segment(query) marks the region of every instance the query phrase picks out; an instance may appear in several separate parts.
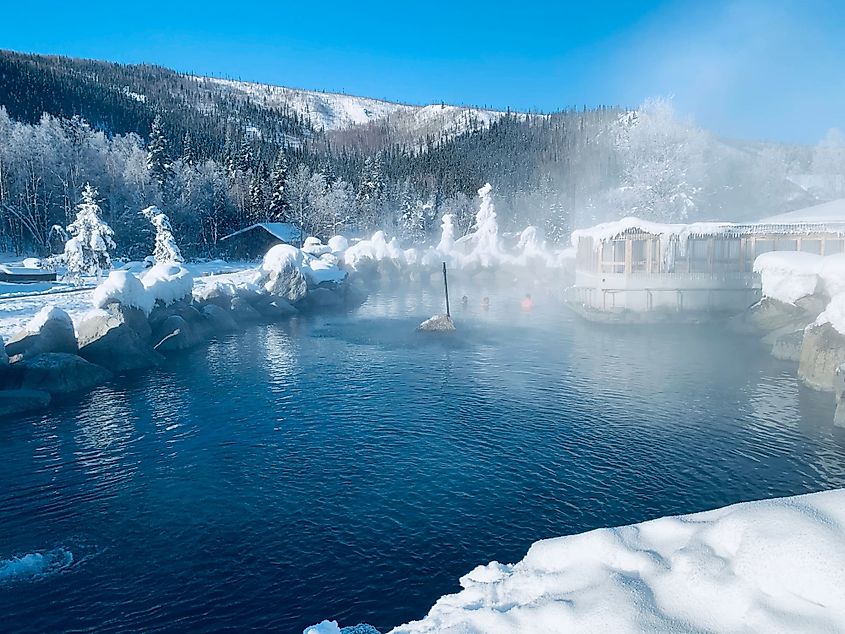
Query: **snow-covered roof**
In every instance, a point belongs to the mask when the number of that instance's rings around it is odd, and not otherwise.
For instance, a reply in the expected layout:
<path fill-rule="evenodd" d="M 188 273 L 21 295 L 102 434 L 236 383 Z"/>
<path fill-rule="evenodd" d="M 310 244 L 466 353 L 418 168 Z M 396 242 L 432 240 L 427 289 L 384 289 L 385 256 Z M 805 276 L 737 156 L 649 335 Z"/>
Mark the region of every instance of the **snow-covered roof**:
<path fill-rule="evenodd" d="M 835 200 L 789 212 L 762 219 L 760 223 L 833 223 L 845 225 L 845 197 Z"/>
<path fill-rule="evenodd" d="M 292 243 L 297 242 L 301 239 L 302 233 L 301 229 L 293 223 L 266 222 L 264 223 L 255 223 L 220 239 L 225 240 L 250 231 L 256 228 L 262 228 L 275 237 L 285 243 Z"/>
<path fill-rule="evenodd" d="M 577 246 L 580 238 L 591 238 L 597 243 L 619 238 L 624 235 L 634 233 L 642 233 L 656 236 L 664 240 L 677 239 L 683 242 L 692 237 L 735 237 L 759 235 L 803 235 L 815 233 L 833 233 L 845 236 L 845 218 L 834 220 L 832 216 L 825 220 L 804 220 L 797 217 L 791 220 L 784 218 L 788 213 L 755 223 L 701 222 L 686 224 L 667 224 L 654 222 L 633 217 L 627 217 L 617 221 L 602 223 L 589 228 L 573 231 L 571 238 L 573 246 Z"/>

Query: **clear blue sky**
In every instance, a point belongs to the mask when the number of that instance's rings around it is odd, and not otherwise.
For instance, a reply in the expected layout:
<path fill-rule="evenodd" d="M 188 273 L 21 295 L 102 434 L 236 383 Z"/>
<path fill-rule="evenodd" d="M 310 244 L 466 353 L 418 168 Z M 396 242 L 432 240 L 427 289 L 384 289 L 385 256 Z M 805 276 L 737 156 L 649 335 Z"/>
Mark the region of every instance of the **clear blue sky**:
<path fill-rule="evenodd" d="M 153 62 L 184 71 L 420 103 L 444 102 L 550 111 L 573 105 L 636 105 L 649 96 L 673 96 L 678 110 L 691 115 L 699 124 L 729 136 L 815 143 L 829 127 L 845 128 L 845 2 L 833 0 L 771 0 L 644 2 L 611 1 L 547 2 L 394 1 L 390 2 L 224 2 L 196 0 L 89 2 L 1 0 L 0 47 L 26 52 L 51 53 L 124 62 Z"/>

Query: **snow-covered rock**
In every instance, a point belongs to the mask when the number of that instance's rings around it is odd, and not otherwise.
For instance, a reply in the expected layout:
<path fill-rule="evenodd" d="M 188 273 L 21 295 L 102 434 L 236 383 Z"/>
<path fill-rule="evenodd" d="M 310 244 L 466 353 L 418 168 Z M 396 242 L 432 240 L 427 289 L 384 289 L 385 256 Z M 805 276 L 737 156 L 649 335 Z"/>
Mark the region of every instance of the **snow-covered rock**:
<path fill-rule="evenodd" d="M 159 303 L 166 306 L 190 296 L 193 288 L 193 277 L 187 268 L 175 263 L 161 263 L 154 266 L 141 275 L 141 281 L 146 291 L 153 299 L 153 304 Z"/>
<path fill-rule="evenodd" d="M 96 308 L 105 309 L 109 304 L 116 303 L 126 307 L 132 307 L 149 314 L 155 303 L 154 295 L 148 292 L 146 288 L 139 278 L 131 272 L 126 270 L 116 270 L 110 272 L 106 280 L 95 289 L 92 296 L 92 303 Z"/>
<path fill-rule="evenodd" d="M 312 236 L 305 239 L 301 250 L 306 253 L 318 257 L 327 253 L 332 253 L 332 247 L 325 245 L 317 238 Z"/>
<path fill-rule="evenodd" d="M 424 321 L 418 326 L 417 330 L 423 332 L 450 332 L 455 331 L 455 326 L 450 316 L 442 314 L 438 314 Z"/>
<path fill-rule="evenodd" d="M 269 294 L 280 297 L 291 302 L 297 302 L 305 297 L 307 290 L 307 281 L 301 270 L 306 256 L 300 249 L 287 244 L 280 244 L 271 248 L 265 256 L 257 272 L 255 282 Z"/>
<path fill-rule="evenodd" d="M 349 242 L 346 237 L 340 235 L 336 235 L 329 239 L 328 245 L 332 253 L 337 254 L 341 254 L 347 250 L 349 246 Z"/>
<path fill-rule="evenodd" d="M 515 565 L 482 565 L 461 578 L 462 591 L 440 598 L 424 619 L 396 627 L 391 634 L 545 633 L 644 632 L 840 632 L 845 618 L 845 490 L 841 489 L 806 495 L 738 504 L 706 512 L 658 519 L 624 527 L 598 529 L 587 533 L 535 542 L 524 559 Z"/>
<path fill-rule="evenodd" d="M 753 270 L 761 274 L 762 290 L 763 295 L 791 305 L 799 299 L 814 294 L 819 283 L 819 277 L 825 257 L 810 253 L 786 251 L 775 251 L 762 254 L 755 259 Z"/>
<path fill-rule="evenodd" d="M 62 309 L 49 305 L 43 307 L 26 325 L 24 329 L 9 339 L 4 350 L 11 357 L 20 355 L 24 358 L 47 352 L 58 352 L 75 354 L 78 350 L 73 323 L 70 316 Z"/>
<path fill-rule="evenodd" d="M 201 311 L 203 315 L 216 332 L 224 333 L 225 332 L 233 332 L 239 330 L 239 326 L 232 315 L 231 311 L 225 309 L 216 304 L 211 303 L 204 306 Z"/>
<path fill-rule="evenodd" d="M 113 372 L 121 372 L 154 367 L 162 362 L 163 358 L 152 349 L 150 342 L 151 330 L 146 317 L 140 309 L 111 302 L 106 309 L 99 309 L 91 312 L 78 324 L 77 333 L 80 348 L 79 354 L 88 361 L 104 367 Z"/>

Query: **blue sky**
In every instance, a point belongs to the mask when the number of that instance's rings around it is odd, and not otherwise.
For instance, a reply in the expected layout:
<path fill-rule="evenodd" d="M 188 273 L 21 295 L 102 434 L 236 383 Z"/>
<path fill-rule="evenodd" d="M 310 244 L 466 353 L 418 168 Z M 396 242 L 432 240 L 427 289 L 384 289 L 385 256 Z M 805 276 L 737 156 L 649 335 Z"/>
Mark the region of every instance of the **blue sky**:
<path fill-rule="evenodd" d="M 88 3 L 41 1 L 36 4 L 1 0 L 0 47 L 29 52 L 52 53 L 127 62 L 151 62 L 190 72 L 371 96 L 412 103 L 448 102 L 525 110 L 554 110 L 569 106 L 636 105 L 649 96 L 673 96 L 678 109 L 702 125 L 728 136 L 814 143 L 831 127 L 845 128 L 845 3 L 832 0 L 757 0 L 685 2 L 471 2 L 430 0 L 422 2 L 237 2 L 197 1 Z"/>

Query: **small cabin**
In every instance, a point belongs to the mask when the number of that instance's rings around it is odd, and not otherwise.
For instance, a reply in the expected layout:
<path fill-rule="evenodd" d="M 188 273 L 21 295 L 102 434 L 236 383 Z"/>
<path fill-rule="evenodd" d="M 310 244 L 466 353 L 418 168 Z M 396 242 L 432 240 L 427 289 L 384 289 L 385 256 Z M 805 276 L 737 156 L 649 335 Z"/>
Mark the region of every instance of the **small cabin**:
<path fill-rule="evenodd" d="M 630 217 L 619 221 L 602 224 L 572 233 L 572 245 L 576 248 L 575 283 L 568 293 L 569 302 L 581 312 L 598 318 L 615 313 L 740 312 L 760 298 L 760 279 L 752 270 L 756 257 L 769 251 L 801 251 L 823 255 L 845 252 L 845 222 L 805 222 L 797 220 L 743 224 L 721 223 L 661 224 Z"/>
<path fill-rule="evenodd" d="M 253 224 L 240 230 L 221 238 L 221 244 L 228 259 L 237 260 L 254 260 L 261 259 L 270 248 L 278 244 L 289 244 L 300 247 L 305 237 L 301 229 L 293 223 L 266 222 Z"/>

